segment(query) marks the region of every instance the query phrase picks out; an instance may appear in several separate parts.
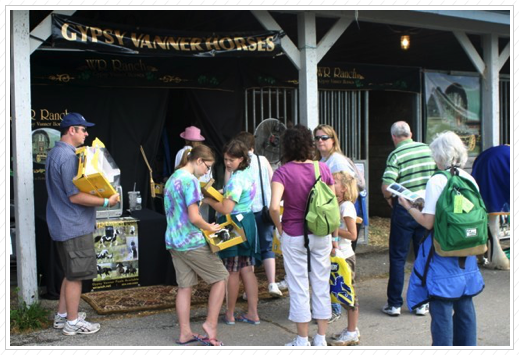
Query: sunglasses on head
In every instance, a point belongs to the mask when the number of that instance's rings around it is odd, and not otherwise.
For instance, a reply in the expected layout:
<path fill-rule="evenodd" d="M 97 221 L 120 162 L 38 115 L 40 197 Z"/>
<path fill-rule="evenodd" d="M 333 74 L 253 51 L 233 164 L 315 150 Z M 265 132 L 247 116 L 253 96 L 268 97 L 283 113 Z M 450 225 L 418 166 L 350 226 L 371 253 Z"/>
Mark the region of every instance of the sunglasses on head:
<path fill-rule="evenodd" d="M 331 138 L 333 138 L 327 135 L 322 135 L 320 136 L 315 136 L 314 139 L 316 141 L 322 140 L 325 141 Z"/>

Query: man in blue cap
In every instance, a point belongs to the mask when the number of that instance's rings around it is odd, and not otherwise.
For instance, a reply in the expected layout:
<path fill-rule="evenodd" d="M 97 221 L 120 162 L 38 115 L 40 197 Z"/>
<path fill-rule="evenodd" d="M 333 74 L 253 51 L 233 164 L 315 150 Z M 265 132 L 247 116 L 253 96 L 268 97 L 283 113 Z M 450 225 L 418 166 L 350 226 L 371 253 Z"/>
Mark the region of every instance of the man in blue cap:
<path fill-rule="evenodd" d="M 87 121 L 80 113 L 69 113 L 63 119 L 60 125 L 61 138 L 49 153 L 46 162 L 46 184 L 48 195 L 46 217 L 51 238 L 56 242 L 58 253 L 65 275 L 61 286 L 58 310 L 54 319 L 54 328 L 63 329 L 64 335 L 87 334 L 96 333 L 100 328 L 99 324 L 85 321 L 86 313 L 78 312 L 83 280 L 94 279 L 97 275 L 97 266 L 93 238 L 93 232 L 95 228 L 95 206 L 114 206 L 118 201 L 120 196 L 116 193 L 107 199 L 79 191 L 72 181 L 78 170 L 78 160 L 75 152 L 77 147 L 83 145 L 88 134 L 87 128 L 95 125 Z"/>

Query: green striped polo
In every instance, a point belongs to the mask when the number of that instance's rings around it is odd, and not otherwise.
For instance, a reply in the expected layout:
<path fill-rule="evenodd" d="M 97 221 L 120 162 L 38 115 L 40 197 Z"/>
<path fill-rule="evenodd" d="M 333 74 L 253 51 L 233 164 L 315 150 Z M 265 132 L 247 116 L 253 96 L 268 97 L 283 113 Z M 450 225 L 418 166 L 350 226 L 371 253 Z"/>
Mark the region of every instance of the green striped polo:
<path fill-rule="evenodd" d="M 411 139 L 407 139 L 397 144 L 396 148 L 388 157 L 385 170 L 382 179 L 383 183 L 389 185 L 392 183 L 397 182 L 413 192 L 424 190 L 427 182 L 436 169 L 436 165 L 431 155 L 431 151 L 428 145 L 419 142 L 415 142 Z"/>

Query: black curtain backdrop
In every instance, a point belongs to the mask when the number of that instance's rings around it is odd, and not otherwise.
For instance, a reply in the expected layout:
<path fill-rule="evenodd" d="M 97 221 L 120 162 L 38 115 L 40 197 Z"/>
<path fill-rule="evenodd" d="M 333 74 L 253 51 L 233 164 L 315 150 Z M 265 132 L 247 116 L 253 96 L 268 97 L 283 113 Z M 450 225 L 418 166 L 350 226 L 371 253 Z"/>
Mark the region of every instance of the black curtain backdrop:
<path fill-rule="evenodd" d="M 237 134 L 245 128 L 242 125 L 244 121 L 244 105 L 243 94 L 239 92 L 230 92 L 203 90 L 188 90 L 187 97 L 191 111 L 195 118 L 195 121 L 200 123 L 202 134 L 206 139 L 205 143 L 212 148 L 216 156 L 215 166 L 213 169 L 213 177 L 215 180 L 215 187 L 222 188 L 224 175 L 223 155 L 222 151 L 225 144 L 229 141 Z"/>
<path fill-rule="evenodd" d="M 99 138 L 105 145 L 117 164 L 121 171 L 121 183 L 124 193 L 124 209 L 128 208 L 127 194 L 136 183 L 136 190 L 140 191 L 143 199 L 143 205 L 153 208 L 150 194 L 149 171 L 140 152 L 141 144 L 151 165 L 157 152 L 166 115 L 168 90 L 161 89 L 105 88 L 46 86 L 32 86 L 33 130 L 41 127 L 42 123 L 48 123 L 49 119 L 42 119 L 53 113 L 58 114 L 66 112 L 79 112 L 89 121 L 97 125 L 89 129 L 89 136 L 86 141 L 85 145 L 91 145 L 94 138 Z M 44 164 L 34 163 L 35 175 L 35 205 L 37 212 L 45 209 L 47 197 L 44 176 Z M 59 130 L 59 119 L 52 122 L 55 126 L 46 128 L 54 128 Z"/>

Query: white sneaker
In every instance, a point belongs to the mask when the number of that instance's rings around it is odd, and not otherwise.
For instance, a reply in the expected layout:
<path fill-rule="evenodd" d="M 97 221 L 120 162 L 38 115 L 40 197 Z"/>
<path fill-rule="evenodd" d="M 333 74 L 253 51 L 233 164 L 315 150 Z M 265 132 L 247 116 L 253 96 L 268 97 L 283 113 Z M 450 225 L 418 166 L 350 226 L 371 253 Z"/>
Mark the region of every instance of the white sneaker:
<path fill-rule="evenodd" d="M 302 344 L 298 343 L 298 337 L 297 337 L 291 342 L 284 345 L 287 346 L 311 346 L 311 343 L 308 341 L 306 341 L 306 344 Z"/>
<path fill-rule="evenodd" d="M 84 320 L 78 320 L 76 324 L 75 325 L 71 325 L 67 321 L 63 329 L 63 334 L 67 335 L 86 334 L 92 334 L 98 332 L 100 329 L 100 324 L 96 323 L 91 323 Z"/>
<path fill-rule="evenodd" d="M 288 290 L 288 285 L 286 281 L 287 280 L 283 280 L 279 282 L 278 281 L 277 286 L 280 291 L 284 291 Z"/>
<path fill-rule="evenodd" d="M 332 346 L 349 346 L 358 345 L 359 343 L 359 333 L 357 330 L 355 333 L 349 334 L 346 328 L 342 333 L 340 333 L 338 337 L 334 337 L 330 342 L 331 347 Z"/>
<path fill-rule="evenodd" d="M 344 332 L 348 332 L 346 327 L 343 331 L 343 332 L 339 333 L 331 334 L 333 335 L 329 338 L 337 340 L 338 339 L 342 336 L 343 333 Z M 356 327 L 355 332 L 356 330 L 357 337 L 360 339 L 361 336 L 360 331 L 358 327 Z"/>
<path fill-rule="evenodd" d="M 278 298 L 283 296 L 283 294 L 279 289 L 276 283 L 270 283 L 268 287 L 269 293 L 272 297 Z"/>
<path fill-rule="evenodd" d="M 326 340 L 323 340 L 318 342 L 316 341 L 316 337 L 314 337 L 312 344 L 312 346 L 327 346 L 327 344 Z"/>
<path fill-rule="evenodd" d="M 382 309 L 383 312 L 391 316 L 399 316 L 401 313 L 401 307 L 397 307 L 389 306 L 387 303 Z"/>
<path fill-rule="evenodd" d="M 429 304 L 427 303 L 419 307 L 415 310 L 415 314 L 421 316 L 423 316 L 429 313 Z"/>
<path fill-rule="evenodd" d="M 54 317 L 54 322 L 53 327 L 56 329 L 63 329 L 67 320 L 67 318 L 65 317 L 61 317 L 57 312 Z M 86 319 L 86 313 L 84 312 L 78 312 L 78 318 L 79 320 L 83 320 Z"/>

